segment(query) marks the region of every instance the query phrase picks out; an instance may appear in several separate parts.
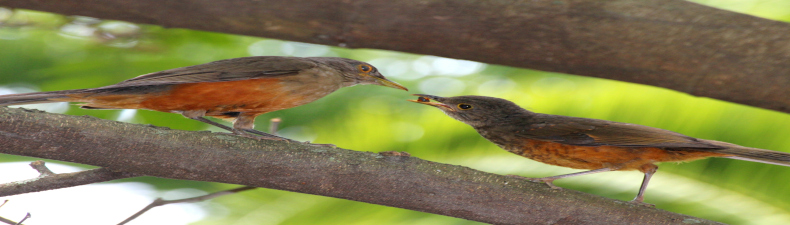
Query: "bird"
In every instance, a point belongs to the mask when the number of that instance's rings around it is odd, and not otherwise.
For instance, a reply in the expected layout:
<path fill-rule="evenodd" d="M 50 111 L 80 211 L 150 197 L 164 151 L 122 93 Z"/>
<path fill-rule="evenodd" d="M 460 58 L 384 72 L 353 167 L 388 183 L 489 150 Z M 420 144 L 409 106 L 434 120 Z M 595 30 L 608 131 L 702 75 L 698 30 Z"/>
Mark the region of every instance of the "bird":
<path fill-rule="evenodd" d="M 88 109 L 142 109 L 181 114 L 187 118 L 213 125 L 241 136 L 263 139 L 288 140 L 281 137 L 263 132 L 254 129 L 254 121 L 257 116 L 270 112 L 291 108 L 309 103 L 321 98 L 343 87 L 371 84 L 409 91 L 406 87 L 387 79 L 373 66 L 367 63 L 350 59 L 335 57 L 295 57 L 273 56 L 253 56 L 215 61 L 203 64 L 172 69 L 146 74 L 111 85 L 98 88 L 0 95 L 0 106 L 58 102 L 80 102 L 81 108 Z M 206 116 L 232 121 L 232 127 L 209 120 Z"/>
<path fill-rule="evenodd" d="M 611 171 L 623 171 L 636 170 L 644 173 L 644 178 L 637 194 L 631 202 L 639 204 L 651 205 L 644 202 L 644 194 L 650 180 L 659 167 L 655 163 L 691 161 L 711 157 L 722 157 L 785 166 L 790 166 L 790 153 L 741 146 L 719 141 L 694 138 L 672 131 L 640 125 L 603 120 L 536 113 L 527 110 L 510 101 L 504 99 L 484 96 L 468 96 L 444 97 L 422 94 L 413 94 L 419 99 L 409 101 L 432 106 L 442 110 L 445 114 L 474 128 L 481 136 L 507 151 L 540 162 L 552 165 L 587 170 L 586 171 L 542 178 L 523 178 L 530 181 L 547 183 L 551 188 L 558 188 L 551 183 L 557 179 Z"/>

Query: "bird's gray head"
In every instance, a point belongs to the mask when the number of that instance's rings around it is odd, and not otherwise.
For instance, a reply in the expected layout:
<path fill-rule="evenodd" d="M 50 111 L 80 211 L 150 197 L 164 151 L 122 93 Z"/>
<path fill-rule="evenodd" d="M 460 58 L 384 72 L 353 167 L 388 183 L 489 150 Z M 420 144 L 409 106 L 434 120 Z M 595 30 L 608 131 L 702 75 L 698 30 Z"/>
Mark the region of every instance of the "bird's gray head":
<path fill-rule="evenodd" d="M 394 88 L 408 91 L 407 88 L 397 83 L 387 79 L 373 66 L 367 63 L 355 60 L 337 57 L 312 57 L 311 59 L 341 71 L 345 79 L 344 86 L 352 86 L 358 84 L 371 84 Z"/>
<path fill-rule="evenodd" d="M 444 112 L 449 116 L 455 119 L 475 127 L 491 125 L 515 115 L 528 115 L 532 113 L 507 100 L 498 98 L 482 96 L 467 96 L 447 97 L 419 94 L 413 94 L 420 97 L 416 100 L 408 100 L 410 101 L 436 107 Z"/>

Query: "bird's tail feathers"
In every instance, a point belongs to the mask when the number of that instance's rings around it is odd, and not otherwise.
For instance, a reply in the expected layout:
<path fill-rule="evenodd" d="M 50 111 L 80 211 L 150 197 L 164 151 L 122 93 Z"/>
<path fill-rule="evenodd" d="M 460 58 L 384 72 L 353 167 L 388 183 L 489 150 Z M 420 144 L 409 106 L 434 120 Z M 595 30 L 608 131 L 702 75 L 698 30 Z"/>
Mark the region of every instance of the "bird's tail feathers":
<path fill-rule="evenodd" d="M 17 105 L 58 102 L 67 102 L 75 100 L 68 96 L 70 94 L 75 94 L 83 92 L 86 89 L 82 89 L 78 90 L 55 91 L 49 92 L 39 92 L 27 93 L 4 95 L 0 95 L 0 106 Z"/>
<path fill-rule="evenodd" d="M 717 150 L 717 152 L 733 155 L 725 158 L 729 158 L 741 160 L 757 162 L 785 166 L 790 166 L 790 153 L 754 148 L 746 147 L 724 142 L 711 141 L 718 145 L 726 146 L 726 149 Z"/>

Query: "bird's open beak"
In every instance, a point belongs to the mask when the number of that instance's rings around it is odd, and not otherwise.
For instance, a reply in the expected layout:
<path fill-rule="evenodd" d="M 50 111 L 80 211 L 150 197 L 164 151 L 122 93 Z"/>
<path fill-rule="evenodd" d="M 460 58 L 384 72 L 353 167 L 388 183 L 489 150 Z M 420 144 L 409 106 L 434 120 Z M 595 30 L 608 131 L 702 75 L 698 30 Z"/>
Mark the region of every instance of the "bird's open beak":
<path fill-rule="evenodd" d="M 441 97 L 437 96 L 421 94 L 413 94 L 414 96 L 418 96 L 420 97 L 416 100 L 407 100 L 409 101 L 422 104 L 433 106 L 439 108 L 443 110 L 455 111 L 453 108 L 448 105 L 445 104 L 440 102 Z M 436 101 L 434 102 L 430 101 L 432 100 Z"/>
<path fill-rule="evenodd" d="M 394 88 L 403 90 L 407 91 L 409 90 L 405 87 L 395 82 L 388 80 L 384 78 L 374 77 L 376 80 L 377 84 L 381 85 L 382 86 Z"/>

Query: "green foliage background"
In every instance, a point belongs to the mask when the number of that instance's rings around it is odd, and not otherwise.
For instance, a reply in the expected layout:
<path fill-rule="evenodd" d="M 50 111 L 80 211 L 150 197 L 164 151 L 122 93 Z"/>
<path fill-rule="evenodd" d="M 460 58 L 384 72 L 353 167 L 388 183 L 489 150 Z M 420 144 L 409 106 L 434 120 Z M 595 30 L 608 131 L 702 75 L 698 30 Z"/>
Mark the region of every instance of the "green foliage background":
<path fill-rule="evenodd" d="M 98 21 L 29 11 L 0 9 L 0 87 L 15 89 L 24 87 L 44 91 L 98 87 L 113 84 L 141 74 L 224 59 L 254 55 L 339 56 L 372 62 L 387 76 L 411 89 L 409 93 L 375 86 L 358 86 L 344 89 L 308 105 L 266 114 L 258 119 L 258 129 L 266 128 L 268 118 L 281 117 L 284 136 L 321 143 L 333 143 L 340 147 L 362 151 L 405 151 L 427 160 L 460 165 L 494 173 L 538 177 L 568 173 L 574 170 L 545 165 L 507 153 L 480 137 L 471 128 L 444 115 L 436 109 L 408 102 L 410 92 L 452 95 L 487 95 L 509 99 L 535 112 L 602 119 L 647 125 L 672 130 L 695 137 L 729 142 L 747 146 L 790 152 L 790 118 L 787 114 L 697 97 L 659 88 L 607 80 L 492 65 L 485 66 L 471 74 L 444 74 L 440 68 L 426 71 L 425 66 L 443 60 L 432 57 L 378 50 L 335 48 L 267 39 L 108 21 Z M 659 208 L 732 224 L 786 224 L 790 222 L 790 168 L 728 159 L 709 159 L 681 164 L 664 163 L 647 191 L 646 200 Z M 227 210 L 215 210 L 197 224 L 475 224 L 470 221 L 401 209 L 318 196 L 264 189 L 259 189 L 212 200 L 225 206 Z M 558 181 L 559 186 L 617 199 L 630 200 L 635 194 L 642 177 L 638 172 L 612 172 Z M 790 0 L 774 1 L 709 1 L 700 3 L 782 21 L 790 21 Z M 139 110 L 131 122 L 191 130 L 209 129 L 206 125 L 172 114 Z M 162 190 L 195 188 L 211 192 L 231 188 L 235 185 L 151 178 L 135 178 L 124 181 L 146 182 Z M 84 110 L 71 106 L 65 113 L 75 115 L 90 115 L 111 120 L 119 118 L 120 111 Z M 0 155 L 0 162 L 31 161 L 24 157 Z"/>

